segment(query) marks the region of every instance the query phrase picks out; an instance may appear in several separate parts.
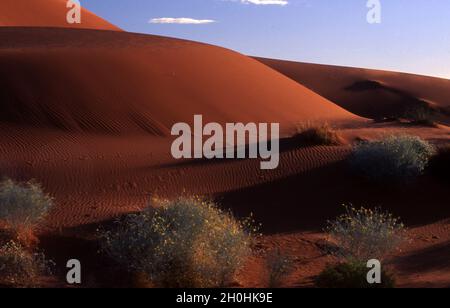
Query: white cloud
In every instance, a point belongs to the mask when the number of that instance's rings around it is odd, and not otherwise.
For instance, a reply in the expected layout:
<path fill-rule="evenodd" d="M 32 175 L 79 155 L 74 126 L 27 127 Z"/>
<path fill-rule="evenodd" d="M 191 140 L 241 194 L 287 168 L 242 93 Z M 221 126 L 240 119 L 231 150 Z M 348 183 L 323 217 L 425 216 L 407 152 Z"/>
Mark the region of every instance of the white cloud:
<path fill-rule="evenodd" d="M 263 5 L 279 5 L 284 6 L 290 3 L 289 2 L 288 0 L 231 0 L 234 1 L 239 1 L 242 3 L 246 4 Z"/>
<path fill-rule="evenodd" d="M 156 24 L 207 24 L 216 22 L 214 20 L 206 19 L 200 20 L 202 19 L 184 18 L 173 18 L 166 17 L 162 18 L 155 18 L 150 20 L 149 23 Z"/>

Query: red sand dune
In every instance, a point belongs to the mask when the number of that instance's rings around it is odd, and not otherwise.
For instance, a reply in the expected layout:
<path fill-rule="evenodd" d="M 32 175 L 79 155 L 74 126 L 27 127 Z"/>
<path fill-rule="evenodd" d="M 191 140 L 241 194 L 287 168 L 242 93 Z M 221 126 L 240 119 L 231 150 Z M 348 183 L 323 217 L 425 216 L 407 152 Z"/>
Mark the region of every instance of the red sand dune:
<path fill-rule="evenodd" d="M 0 0 L 0 26 L 10 26 L 14 27 L 19 26 L 42 27 L 53 27 L 76 28 L 111 30 L 120 31 L 120 29 L 83 8 L 81 15 L 81 24 L 68 24 L 66 20 L 67 13 L 69 10 L 67 7 L 67 0 Z"/>
<path fill-rule="evenodd" d="M 416 104 L 429 106 L 440 113 L 439 119 L 444 123 L 450 124 L 450 80 L 402 73 L 365 69 L 303 63 L 271 59 L 257 58 L 261 62 L 282 73 L 326 98 L 354 113 L 369 118 L 378 118 L 396 116 Z"/>
<path fill-rule="evenodd" d="M 357 117 L 286 77 L 268 68 L 257 61 L 223 48 L 181 40 L 120 32 L 110 32 L 90 30 L 27 28 L 0 28 L 0 79 L 5 90 L 0 93 L 2 108 L 0 121 L 29 126 L 64 129 L 70 131 L 125 133 L 144 131 L 164 136 L 175 122 L 184 121 L 192 122 L 194 114 L 204 114 L 205 121 L 230 122 L 280 122 L 282 129 L 302 121 L 324 120 L 330 122 L 356 120 Z"/>

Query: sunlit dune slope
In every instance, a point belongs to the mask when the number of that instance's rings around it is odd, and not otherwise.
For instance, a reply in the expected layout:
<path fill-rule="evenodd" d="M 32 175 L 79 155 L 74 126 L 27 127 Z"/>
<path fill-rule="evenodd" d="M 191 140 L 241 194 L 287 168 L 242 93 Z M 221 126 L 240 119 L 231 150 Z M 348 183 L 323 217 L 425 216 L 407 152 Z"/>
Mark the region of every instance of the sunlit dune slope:
<path fill-rule="evenodd" d="M 1 114 L 0 121 L 21 125 L 76 131 L 123 133 L 144 131 L 163 136 L 176 121 L 193 121 L 193 114 L 203 114 L 205 121 L 230 122 L 281 122 L 282 129 L 299 122 L 319 120 L 331 122 L 355 120 L 359 118 L 281 74 L 276 72 L 255 60 L 223 48 L 182 40 L 154 36 L 108 31 L 43 28 L 0 28 L 0 79 L 3 89 L 0 93 Z"/>
<path fill-rule="evenodd" d="M 402 73 L 365 69 L 334 66 L 302 63 L 278 60 L 257 58 L 258 60 L 289 77 L 348 110 L 361 116 L 377 119 L 387 117 L 397 117 L 411 112 L 417 106 L 436 111 L 440 120 L 445 123 L 450 124 L 450 80 Z"/>

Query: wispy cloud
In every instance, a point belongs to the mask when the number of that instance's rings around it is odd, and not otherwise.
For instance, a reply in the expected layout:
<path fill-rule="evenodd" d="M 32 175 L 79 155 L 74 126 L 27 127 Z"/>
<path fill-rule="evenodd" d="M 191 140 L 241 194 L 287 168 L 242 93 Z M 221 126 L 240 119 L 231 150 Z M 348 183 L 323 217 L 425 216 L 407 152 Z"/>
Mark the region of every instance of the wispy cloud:
<path fill-rule="evenodd" d="M 202 24 L 208 24 L 213 23 L 216 21 L 214 20 L 206 19 L 202 19 L 184 18 L 186 17 L 180 18 L 174 18 L 165 17 L 161 18 L 155 18 L 150 20 L 149 23 L 156 24 L 197 24 L 195 25 Z"/>
<path fill-rule="evenodd" d="M 232 1 L 238 1 L 245 4 L 264 5 L 277 5 L 284 6 L 290 3 L 289 2 L 288 0 L 231 0 Z"/>

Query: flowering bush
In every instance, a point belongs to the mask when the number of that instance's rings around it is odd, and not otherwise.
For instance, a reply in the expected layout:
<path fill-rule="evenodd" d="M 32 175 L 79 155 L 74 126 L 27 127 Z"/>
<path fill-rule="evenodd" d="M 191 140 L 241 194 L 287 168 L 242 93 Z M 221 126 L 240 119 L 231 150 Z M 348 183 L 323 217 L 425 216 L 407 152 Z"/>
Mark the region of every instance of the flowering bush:
<path fill-rule="evenodd" d="M 331 239 L 335 241 L 337 246 L 333 248 L 331 252 L 338 257 L 348 261 L 355 261 L 366 262 L 371 259 L 376 259 L 381 260 L 389 253 L 396 249 L 406 238 L 404 225 L 395 218 L 391 214 L 383 212 L 379 209 L 371 210 L 363 207 L 359 209 L 350 206 L 346 206 L 346 213 L 334 220 L 329 222 L 326 231 Z"/>
<path fill-rule="evenodd" d="M 0 285 L 12 287 L 32 287 L 37 286 L 36 278 L 37 279 L 39 275 L 44 275 L 50 273 L 50 268 L 53 264 L 53 262 L 46 260 L 44 255 L 39 253 L 31 253 L 26 250 L 19 244 L 13 241 L 0 245 Z"/>
<path fill-rule="evenodd" d="M 181 198 L 171 201 L 161 201 L 156 209 L 149 208 L 141 213 L 129 215 L 115 222 L 115 228 L 108 230 L 100 230 L 102 250 L 119 263 L 125 266 L 131 271 L 145 273 L 154 284 L 161 287 L 221 287 L 230 282 L 238 268 L 243 264 L 251 250 L 253 228 L 249 220 L 240 222 L 236 220 L 228 213 L 222 211 L 213 203 L 197 198 Z"/>

